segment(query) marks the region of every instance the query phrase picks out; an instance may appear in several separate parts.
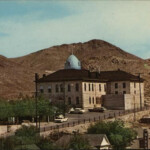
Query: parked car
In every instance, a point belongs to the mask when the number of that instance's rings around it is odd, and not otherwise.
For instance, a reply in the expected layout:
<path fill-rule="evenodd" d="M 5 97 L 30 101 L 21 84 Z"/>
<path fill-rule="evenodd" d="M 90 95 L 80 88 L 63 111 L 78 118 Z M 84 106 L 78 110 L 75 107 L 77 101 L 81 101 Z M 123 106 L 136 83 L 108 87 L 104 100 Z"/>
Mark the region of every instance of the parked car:
<path fill-rule="evenodd" d="M 54 121 L 57 123 L 60 123 L 68 121 L 68 118 L 66 118 L 62 115 L 58 115 L 55 119 Z"/>
<path fill-rule="evenodd" d="M 104 112 L 106 109 L 103 107 L 96 107 L 92 109 L 89 109 L 89 112 Z"/>
<path fill-rule="evenodd" d="M 81 114 L 85 113 L 85 110 L 81 108 L 75 108 L 73 111 L 73 109 L 69 112 L 72 114 Z"/>

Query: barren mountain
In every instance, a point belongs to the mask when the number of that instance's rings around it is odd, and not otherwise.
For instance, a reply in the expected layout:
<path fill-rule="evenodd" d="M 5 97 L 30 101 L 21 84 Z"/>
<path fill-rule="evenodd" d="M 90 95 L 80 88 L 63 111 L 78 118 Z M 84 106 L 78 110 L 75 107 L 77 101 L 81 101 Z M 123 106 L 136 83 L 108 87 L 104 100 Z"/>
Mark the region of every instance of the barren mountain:
<path fill-rule="evenodd" d="M 135 74 L 140 72 L 145 74 L 142 76 L 146 78 L 146 87 L 150 87 L 149 81 L 148 83 L 150 68 L 150 63 L 146 60 L 144 60 L 138 57 L 126 52 L 115 46 L 107 42 L 100 40 L 93 40 L 83 43 L 64 44 L 59 46 L 55 46 L 45 49 L 39 51 L 22 57 L 14 58 L 9 59 L 4 57 L 0 57 L 0 82 L 1 86 L 0 95 L 7 98 L 12 98 L 18 96 L 20 92 L 26 95 L 33 94 L 34 88 L 34 73 L 36 72 L 41 75 L 49 71 L 55 71 L 64 67 L 64 64 L 68 56 L 73 52 L 80 60 L 83 68 L 90 69 L 91 71 L 98 70 L 112 70 L 121 69 Z M 149 92 L 146 88 L 146 96 Z"/>

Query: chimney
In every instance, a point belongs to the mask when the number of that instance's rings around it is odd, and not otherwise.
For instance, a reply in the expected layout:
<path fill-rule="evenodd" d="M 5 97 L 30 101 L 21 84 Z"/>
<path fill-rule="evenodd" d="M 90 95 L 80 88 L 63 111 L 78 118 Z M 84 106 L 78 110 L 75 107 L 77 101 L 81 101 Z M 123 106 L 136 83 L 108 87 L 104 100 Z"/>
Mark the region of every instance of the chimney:
<path fill-rule="evenodd" d="M 38 73 L 35 73 L 35 80 L 36 82 L 39 78 L 39 77 Z"/>
<path fill-rule="evenodd" d="M 46 74 L 43 74 L 43 78 L 46 77 Z"/>

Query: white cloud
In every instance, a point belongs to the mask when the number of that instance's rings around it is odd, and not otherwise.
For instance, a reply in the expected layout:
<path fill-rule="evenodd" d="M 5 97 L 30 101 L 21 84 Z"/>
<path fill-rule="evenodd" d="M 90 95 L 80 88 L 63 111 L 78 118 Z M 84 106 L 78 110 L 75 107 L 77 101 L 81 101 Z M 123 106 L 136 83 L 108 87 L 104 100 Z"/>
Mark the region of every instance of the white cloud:
<path fill-rule="evenodd" d="M 24 16 L 20 16 L 19 21 L 16 21 L 16 16 L 9 20 L 0 20 L 0 31 L 8 34 L 10 36 L 0 37 L 0 53 L 9 56 L 20 56 L 44 48 L 59 44 L 75 42 L 81 42 L 96 38 L 99 39 L 103 39 L 112 43 L 128 51 L 128 52 L 135 53 L 140 56 L 144 57 L 150 57 L 150 52 L 148 56 L 148 52 L 150 47 L 149 43 L 150 37 L 150 29 L 149 31 L 150 23 L 150 2 L 144 1 L 145 2 L 137 1 L 128 2 L 130 1 L 121 2 L 119 1 L 114 2 L 110 1 L 109 2 L 99 1 L 95 1 L 92 3 L 91 1 L 83 2 L 78 2 L 66 3 L 61 3 L 68 8 L 76 10 L 76 14 L 63 18 L 56 19 L 50 20 L 52 19 L 39 20 L 33 18 L 38 18 L 40 12 L 36 14 L 29 14 Z M 142 54 L 142 50 L 147 53 Z"/>

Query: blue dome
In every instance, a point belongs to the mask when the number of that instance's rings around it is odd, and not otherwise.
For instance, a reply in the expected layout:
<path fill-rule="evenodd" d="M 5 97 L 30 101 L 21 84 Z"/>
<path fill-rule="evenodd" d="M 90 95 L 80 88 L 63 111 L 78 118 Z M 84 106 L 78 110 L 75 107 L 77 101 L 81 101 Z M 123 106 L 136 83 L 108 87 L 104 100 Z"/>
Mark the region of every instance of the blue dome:
<path fill-rule="evenodd" d="M 77 57 L 73 55 L 70 55 L 67 60 L 65 64 L 65 69 L 76 69 L 80 70 L 81 68 L 81 64 Z"/>

